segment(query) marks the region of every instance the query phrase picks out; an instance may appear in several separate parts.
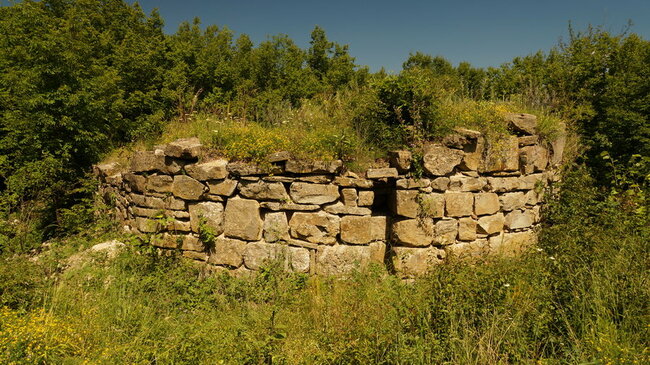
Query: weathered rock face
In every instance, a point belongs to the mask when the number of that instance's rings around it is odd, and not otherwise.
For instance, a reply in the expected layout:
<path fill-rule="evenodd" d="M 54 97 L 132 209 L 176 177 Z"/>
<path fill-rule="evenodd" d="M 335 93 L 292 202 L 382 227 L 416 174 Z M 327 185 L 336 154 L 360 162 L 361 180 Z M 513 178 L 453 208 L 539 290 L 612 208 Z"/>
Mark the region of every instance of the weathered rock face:
<path fill-rule="evenodd" d="M 127 165 L 105 164 L 93 168 L 101 184 L 98 195 L 114 206 L 114 217 L 132 233 L 150 235 L 152 244 L 159 250 L 181 250 L 183 256 L 207 266 L 210 271 L 229 270 L 238 275 L 245 275 L 272 262 L 292 271 L 328 275 L 345 275 L 376 262 L 404 278 L 421 275 L 444 260 L 477 260 L 488 254 L 516 254 L 535 241 L 534 231 L 540 221 L 545 187 L 560 180 L 553 169 L 563 148 L 563 141 L 545 141 L 530 133 L 529 117 L 516 116 L 511 123 L 516 136 L 489 142 L 479 132 L 461 129 L 422 150 L 423 165 L 412 163 L 412 156 L 407 150 L 390 153 L 390 168 L 385 160 L 376 161 L 377 168 L 357 173 L 343 170 L 342 161 L 296 161 L 286 150 L 271 154 L 263 165 L 221 159 L 199 160 L 213 154 L 203 152 L 198 140 L 183 140 L 135 155 Z"/>
<path fill-rule="evenodd" d="M 460 164 L 464 156 L 464 152 L 438 145 L 430 145 L 425 150 L 423 158 L 424 168 L 429 174 L 436 176 L 443 176 L 452 172 L 454 168 Z"/>
<path fill-rule="evenodd" d="M 315 184 L 296 182 L 291 184 L 290 191 L 290 195 L 294 202 L 302 204 L 324 204 L 336 201 L 339 197 L 339 190 L 337 186 L 333 185 Z"/>
<path fill-rule="evenodd" d="M 506 120 L 511 128 L 516 132 L 521 133 L 527 135 L 532 135 L 536 134 L 537 124 L 537 120 L 536 116 L 530 114 L 520 113 L 510 113 L 506 115 Z"/>
<path fill-rule="evenodd" d="M 313 213 L 295 212 L 289 223 L 291 235 L 293 238 L 305 240 L 309 242 L 330 245 L 336 243 L 336 236 L 340 230 L 340 217 L 323 212 Z"/>
<path fill-rule="evenodd" d="M 262 234 L 263 222 L 260 215 L 260 206 L 258 202 L 254 200 L 236 198 L 232 198 L 226 203 L 225 214 L 225 222 L 224 229 L 226 237 L 237 238 L 249 241 L 256 241 L 261 239 Z"/>

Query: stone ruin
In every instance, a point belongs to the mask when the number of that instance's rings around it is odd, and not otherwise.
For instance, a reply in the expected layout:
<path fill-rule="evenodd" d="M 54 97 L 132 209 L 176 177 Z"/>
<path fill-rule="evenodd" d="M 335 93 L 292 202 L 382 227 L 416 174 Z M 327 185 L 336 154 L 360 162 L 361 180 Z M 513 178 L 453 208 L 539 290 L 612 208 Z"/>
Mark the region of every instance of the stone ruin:
<path fill-rule="evenodd" d="M 422 275 L 432 266 L 452 257 L 470 259 L 492 255 L 513 255 L 535 242 L 545 187 L 557 179 L 553 169 L 561 163 L 565 134 L 549 144 L 536 135 L 536 117 L 526 114 L 512 114 L 507 117 L 514 134 L 491 145 L 480 132 L 464 129 L 424 147 L 421 161 L 414 161 L 409 151 L 392 151 L 385 167 L 369 169 L 361 174 L 346 172 L 342 161 L 310 161 L 293 159 L 288 152 L 274 153 L 262 164 L 206 158 L 206 150 L 196 138 L 183 139 L 133 155 L 128 166 L 112 163 L 94 166 L 100 182 L 99 194 L 113 207 L 116 218 L 131 232 L 148 236 L 150 243 L 163 252 L 178 250 L 185 256 L 216 269 L 232 270 L 236 273 L 258 270 L 267 260 L 279 260 L 291 271 L 322 275 L 343 275 L 375 263 L 404 278 Z"/>

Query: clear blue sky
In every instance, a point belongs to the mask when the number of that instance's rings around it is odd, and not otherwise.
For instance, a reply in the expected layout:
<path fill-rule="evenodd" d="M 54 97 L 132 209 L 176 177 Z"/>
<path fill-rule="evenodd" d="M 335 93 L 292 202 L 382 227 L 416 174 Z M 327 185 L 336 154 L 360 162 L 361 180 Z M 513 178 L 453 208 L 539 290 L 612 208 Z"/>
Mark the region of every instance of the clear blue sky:
<path fill-rule="evenodd" d="M 204 25 L 212 24 L 227 26 L 235 32 L 248 34 L 256 44 L 274 34 L 287 34 L 302 47 L 307 47 L 311 30 L 316 24 L 324 28 L 330 40 L 349 45 L 351 55 L 355 57 L 358 64 L 369 65 L 374 72 L 383 66 L 389 71 L 398 71 L 410 52 L 421 51 L 428 54 L 444 56 L 455 64 L 464 60 L 481 67 L 497 66 L 516 57 L 542 50 L 548 50 L 562 38 L 566 39 L 569 20 L 578 31 L 584 29 L 588 24 L 599 25 L 614 33 L 619 33 L 631 19 L 634 25 L 630 30 L 650 40 L 650 0 L 572 0 L 556 1 L 501 0 L 385 1 L 323 0 L 319 1 L 245 0 L 228 1 L 172 0 L 140 0 L 140 4 L 147 14 L 157 6 L 166 23 L 165 32 L 174 33 L 181 22 L 198 16 Z"/>

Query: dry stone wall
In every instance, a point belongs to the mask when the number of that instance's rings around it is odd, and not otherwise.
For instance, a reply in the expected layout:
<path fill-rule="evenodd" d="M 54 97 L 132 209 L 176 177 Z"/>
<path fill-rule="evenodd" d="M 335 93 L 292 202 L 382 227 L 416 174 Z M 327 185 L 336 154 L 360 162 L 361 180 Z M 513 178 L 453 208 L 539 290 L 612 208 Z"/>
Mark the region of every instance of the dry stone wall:
<path fill-rule="evenodd" d="M 553 166 L 561 161 L 562 142 L 544 144 L 536 134 L 535 116 L 515 113 L 509 117 L 514 134 L 491 144 L 478 132 L 464 129 L 424 148 L 422 161 L 416 164 L 409 151 L 393 151 L 384 167 L 371 169 L 362 174 L 346 172 L 341 161 L 313 161 L 295 160 L 286 152 L 275 153 L 262 165 L 207 158 L 204 148 L 197 139 L 178 140 L 150 151 L 137 152 L 126 167 L 113 163 L 95 166 L 95 172 L 101 182 L 100 195 L 113 204 L 116 216 L 133 233 L 150 235 L 152 244 L 163 250 L 180 250 L 184 256 L 211 265 L 241 272 L 256 270 L 268 260 L 281 260 L 287 268 L 298 272 L 328 275 L 345 274 L 373 263 L 386 266 L 402 277 L 418 276 L 450 257 L 470 258 L 493 254 L 513 254 L 535 242 L 535 228 L 540 221 L 540 211 L 545 187 L 554 180 Z"/>

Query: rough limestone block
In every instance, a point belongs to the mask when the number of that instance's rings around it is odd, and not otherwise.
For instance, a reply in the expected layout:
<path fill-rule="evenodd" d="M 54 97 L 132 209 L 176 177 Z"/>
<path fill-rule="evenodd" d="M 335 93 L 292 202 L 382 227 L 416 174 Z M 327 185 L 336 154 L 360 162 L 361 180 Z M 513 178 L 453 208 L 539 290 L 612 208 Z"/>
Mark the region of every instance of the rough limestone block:
<path fill-rule="evenodd" d="M 261 202 L 260 205 L 262 208 L 267 209 L 273 211 L 315 211 L 320 209 L 320 205 L 306 204 L 299 204 L 280 202 Z"/>
<path fill-rule="evenodd" d="M 474 260 L 479 259 L 483 257 L 488 254 L 489 250 L 489 244 L 488 239 L 477 239 L 470 242 L 460 242 L 456 244 L 450 245 L 445 247 L 448 257 L 463 260 Z"/>
<path fill-rule="evenodd" d="M 227 237 L 243 239 L 249 241 L 256 241 L 261 239 L 263 227 L 263 222 L 260 213 L 260 206 L 258 202 L 254 200 L 235 198 L 230 198 L 226 204 L 225 215 L 224 232 Z"/>
<path fill-rule="evenodd" d="M 329 161 L 318 161 L 296 160 L 289 160 L 286 162 L 285 171 L 288 172 L 298 174 L 334 174 L 339 172 L 343 166 L 343 162 L 341 160 Z"/>
<path fill-rule="evenodd" d="M 137 217 L 135 219 L 135 225 L 137 230 L 143 233 L 155 233 L 160 231 L 162 227 L 160 223 L 156 220 L 151 219 L 147 218 Z"/>
<path fill-rule="evenodd" d="M 214 202 L 199 202 L 195 203 L 189 204 L 189 212 L 191 228 L 193 232 L 200 233 L 201 222 L 217 236 L 222 234 L 224 229 L 223 225 L 224 217 L 224 208 L 222 203 Z"/>
<path fill-rule="evenodd" d="M 175 210 L 185 210 L 186 208 L 187 203 L 183 200 L 182 199 L 178 199 L 172 196 L 169 196 L 164 199 L 165 203 L 165 207 L 166 209 Z M 147 197 L 146 200 L 147 204 L 151 204 L 149 198 L 151 197 Z"/>
<path fill-rule="evenodd" d="M 420 206 L 418 201 L 418 197 L 419 193 L 417 190 L 395 190 L 392 195 L 391 208 L 394 214 L 405 217 L 412 218 L 416 218 L 420 210 Z"/>
<path fill-rule="evenodd" d="M 265 215 L 263 228 L 264 230 L 264 240 L 268 242 L 274 242 L 289 239 L 289 227 L 287 218 L 286 213 L 282 212 L 270 212 Z"/>
<path fill-rule="evenodd" d="M 202 241 L 201 243 L 199 238 L 193 235 L 183 235 L 181 238 L 182 243 L 181 244 L 181 249 L 187 251 L 191 251 L 204 252 L 206 248 Z"/>
<path fill-rule="evenodd" d="M 147 190 L 160 193 L 166 193 L 172 191 L 173 177 L 166 175 L 152 175 L 147 177 Z"/>
<path fill-rule="evenodd" d="M 477 222 L 471 218 L 468 217 L 464 218 L 460 218 L 458 221 L 458 239 L 462 241 L 472 241 L 476 240 L 477 236 L 476 232 L 477 230 Z"/>
<path fill-rule="evenodd" d="M 345 188 L 341 189 L 341 199 L 344 205 L 352 207 L 356 207 L 357 206 L 358 194 L 356 189 L 352 188 Z"/>
<path fill-rule="evenodd" d="M 373 263 L 383 265 L 386 247 L 383 242 L 374 242 L 367 246 L 356 246 L 338 245 L 325 247 L 319 253 L 316 258 L 316 271 L 319 275 L 332 276 L 343 276 L 348 275 L 358 270 L 363 270 Z"/>
<path fill-rule="evenodd" d="M 299 212 L 294 213 L 289 222 L 291 237 L 308 241 L 313 243 L 326 244 L 330 245 L 336 243 L 336 237 L 340 230 L 340 217 L 320 211 L 322 212 L 313 213 Z"/>
<path fill-rule="evenodd" d="M 539 193 L 535 190 L 529 190 L 529 191 L 525 193 L 525 197 L 526 205 L 528 205 L 533 206 L 537 204 L 542 200 L 543 196 L 543 190 Z"/>
<path fill-rule="evenodd" d="M 523 174 L 530 174 L 534 172 L 540 172 L 545 170 L 548 164 L 549 154 L 547 150 L 543 147 L 539 145 L 532 146 L 526 146 L 521 148 L 519 157 L 520 161 L 520 169 Z"/>
<path fill-rule="evenodd" d="M 337 185 L 314 184 L 299 182 L 293 182 L 290 187 L 290 195 L 294 202 L 302 204 L 324 204 L 336 201 L 339 197 L 339 189 Z"/>
<path fill-rule="evenodd" d="M 398 172 L 396 168 L 378 168 L 376 169 L 369 169 L 366 171 L 366 175 L 368 179 L 394 178 L 398 177 Z"/>
<path fill-rule="evenodd" d="M 488 182 L 491 191 L 499 193 L 502 192 L 506 192 L 516 190 L 518 190 L 520 186 L 520 178 L 516 177 L 488 177 Z"/>
<path fill-rule="evenodd" d="M 130 162 L 130 171 L 135 172 L 146 172 L 157 171 L 165 173 L 167 170 L 165 163 L 165 156 L 157 154 L 152 151 L 138 151 L 131 157 Z"/>
<path fill-rule="evenodd" d="M 162 210 L 158 209 L 143 208 L 135 206 L 133 206 L 132 209 L 133 214 L 137 216 L 152 218 L 155 218 L 164 216 L 164 212 Z"/>
<path fill-rule="evenodd" d="M 533 225 L 535 221 L 535 217 L 534 213 L 530 210 L 525 210 L 523 211 L 519 210 L 515 210 L 505 215 L 505 226 L 511 230 L 516 229 L 527 228 Z"/>
<path fill-rule="evenodd" d="M 116 162 L 111 163 L 93 165 L 93 173 L 95 176 L 102 177 L 106 178 L 106 177 L 115 175 L 121 172 L 122 166 Z"/>
<path fill-rule="evenodd" d="M 257 182 L 249 183 L 242 182 L 240 185 L 240 194 L 244 197 L 257 200 L 288 201 L 290 199 L 283 184 L 278 182 L 276 183 L 269 183 L 261 181 Z"/>
<path fill-rule="evenodd" d="M 482 135 L 476 138 L 474 143 L 465 145 L 463 148 L 464 155 L 459 168 L 464 171 L 477 171 L 480 167 L 483 160 L 483 155 L 485 148 L 485 139 Z"/>
<path fill-rule="evenodd" d="M 247 244 L 244 253 L 244 263 L 247 268 L 251 270 L 259 270 L 263 265 L 268 264 L 274 261 L 279 261 L 282 266 L 287 270 L 292 270 L 296 272 L 309 272 L 310 264 L 310 257 L 309 250 L 303 248 L 289 247 L 284 245 L 261 242 L 253 242 Z"/>
<path fill-rule="evenodd" d="M 238 161 L 228 163 L 227 167 L 226 167 L 229 173 L 235 176 L 246 177 L 246 176 L 267 174 L 272 172 L 275 173 L 281 172 L 281 169 L 278 168 L 276 172 L 275 167 L 271 167 L 263 168 L 256 164 Z"/>
<path fill-rule="evenodd" d="M 246 242 L 234 239 L 220 237 L 215 239 L 214 246 L 209 252 L 208 263 L 216 265 L 223 265 L 236 268 L 241 266 L 243 262 L 243 255 L 247 245 Z"/>
<path fill-rule="evenodd" d="M 370 215 L 372 212 L 370 208 L 351 206 L 347 206 L 340 202 L 338 202 L 333 204 L 324 206 L 323 210 L 328 213 L 340 215 L 348 215 L 346 214 L 355 215 Z"/>
<path fill-rule="evenodd" d="M 176 219 L 175 220 L 168 222 L 166 229 L 169 231 L 176 232 L 191 232 L 191 223 L 188 221 Z"/>
<path fill-rule="evenodd" d="M 362 179 L 354 177 L 337 176 L 332 183 L 339 186 L 346 187 L 351 187 L 368 189 L 374 186 L 373 180 Z"/>
<path fill-rule="evenodd" d="M 453 191 L 472 192 L 477 192 L 482 190 L 487 184 L 487 179 L 483 177 L 472 177 L 461 175 L 450 176 L 450 182 L 449 189 Z"/>
<path fill-rule="evenodd" d="M 455 149 L 451 149 L 444 146 L 436 145 L 430 145 L 425 148 L 423 159 L 423 166 L 426 172 L 434 176 L 443 176 L 452 172 L 455 167 L 459 165 L 463 158 L 464 154 L 463 152 Z"/>
<path fill-rule="evenodd" d="M 214 181 L 208 181 L 207 183 L 209 190 L 210 194 L 212 194 L 229 197 L 233 195 L 238 185 L 238 181 L 236 180 L 224 179 L 226 180 Z"/>
<path fill-rule="evenodd" d="M 495 193 L 479 193 L 475 195 L 475 213 L 477 216 L 496 213 L 500 208 L 499 196 Z"/>
<path fill-rule="evenodd" d="M 182 175 L 177 175 L 173 177 L 172 192 L 176 197 L 187 200 L 198 200 L 203 194 L 207 189 L 205 185 L 194 179 L 188 176 Z"/>
<path fill-rule="evenodd" d="M 518 188 L 524 190 L 528 190 L 542 188 L 545 186 L 545 182 L 546 180 L 543 173 L 536 173 L 538 174 L 533 174 L 525 176 L 518 177 Z"/>
<path fill-rule="evenodd" d="M 434 236 L 434 226 L 430 219 L 419 220 L 417 219 L 406 219 L 392 223 L 392 239 L 397 243 L 405 246 L 418 247 L 424 247 L 428 246 L 432 243 Z"/>
<path fill-rule="evenodd" d="M 514 131 L 526 135 L 532 135 L 536 134 L 537 130 L 537 117 L 534 115 L 523 113 L 509 113 L 505 115 L 505 120 L 509 125 L 509 127 Z"/>
<path fill-rule="evenodd" d="M 192 138 L 187 138 L 179 139 L 175 141 L 171 142 L 164 147 L 164 154 L 170 157 L 185 159 L 197 159 L 201 152 L 202 146 L 198 138 L 194 137 Z"/>
<path fill-rule="evenodd" d="M 396 181 L 396 187 L 399 189 L 417 189 L 429 187 L 431 185 L 431 181 L 429 179 L 419 178 L 403 178 L 405 179 L 400 179 Z"/>
<path fill-rule="evenodd" d="M 500 195 L 499 199 L 500 201 L 502 211 L 511 211 L 517 209 L 523 208 L 526 203 L 526 198 L 524 192 L 513 192 L 511 193 L 507 193 Z"/>
<path fill-rule="evenodd" d="M 401 278 L 411 278 L 425 275 L 434 266 L 442 263 L 446 255 L 445 251 L 434 247 L 424 248 L 392 247 L 391 261 L 396 272 Z"/>
<path fill-rule="evenodd" d="M 559 126 L 559 130 L 557 136 L 551 143 L 552 154 L 550 162 L 553 166 L 557 166 L 562 162 L 563 158 L 563 153 L 565 148 L 567 135 L 566 129 L 566 125 L 562 122 Z"/>
<path fill-rule="evenodd" d="M 505 220 L 504 214 L 500 212 L 493 215 L 483 216 L 478 219 L 477 230 L 479 233 L 491 235 L 502 231 L 504 226 Z"/>
<path fill-rule="evenodd" d="M 479 167 L 479 172 L 517 171 L 519 168 L 519 146 L 517 136 L 508 136 L 494 145 L 487 148 L 487 154 L 483 165 Z"/>
<path fill-rule="evenodd" d="M 292 156 L 290 152 L 286 151 L 278 151 L 280 152 L 275 152 L 268 155 L 267 157 L 267 161 L 271 163 L 275 163 L 284 162 L 292 158 Z"/>
<path fill-rule="evenodd" d="M 473 214 L 474 208 L 474 194 L 467 192 L 446 192 L 445 195 L 446 215 L 452 217 L 456 217 L 469 216 Z"/>
<path fill-rule="evenodd" d="M 537 240 L 536 234 L 532 231 L 519 232 L 503 233 L 489 238 L 489 255 L 506 256 L 515 256 L 523 252 L 530 247 L 536 244 Z"/>
<path fill-rule="evenodd" d="M 387 218 L 383 216 L 345 216 L 341 218 L 341 240 L 350 244 L 365 244 L 379 240 L 386 240 L 386 230 Z"/>
<path fill-rule="evenodd" d="M 133 191 L 142 193 L 146 191 L 146 180 L 147 180 L 144 176 L 138 175 L 131 173 L 124 173 L 123 176 L 124 180 L 129 188 Z"/>
<path fill-rule="evenodd" d="M 444 219 L 446 220 L 441 220 L 435 223 L 435 234 L 434 243 L 440 245 L 447 245 L 455 243 L 458 233 L 458 221 L 453 219 Z"/>
<path fill-rule="evenodd" d="M 399 173 L 405 173 L 409 171 L 411 166 L 412 157 L 412 153 L 410 151 L 402 150 L 395 151 L 389 151 L 389 160 L 390 166 L 397 169 Z"/>
<path fill-rule="evenodd" d="M 449 189 L 450 179 L 451 178 L 445 177 L 439 177 L 437 178 L 432 180 L 431 183 L 431 188 L 436 191 L 443 192 Z"/>
<path fill-rule="evenodd" d="M 432 218 L 440 218 L 444 216 L 445 208 L 445 195 L 436 193 L 428 193 L 424 194 L 420 194 L 419 198 L 419 202 L 420 214 L 427 217 Z"/>
<path fill-rule="evenodd" d="M 153 235 L 151 238 L 151 245 L 158 248 L 175 249 L 180 245 L 181 245 L 183 240 L 183 236 L 179 235 L 173 235 L 168 233 L 164 233 L 160 235 Z"/>
<path fill-rule="evenodd" d="M 189 176 L 197 180 L 202 181 L 210 180 L 225 179 L 229 175 L 227 168 L 228 160 L 218 159 L 211 161 L 207 162 L 188 165 L 185 166 L 185 170 Z"/>
<path fill-rule="evenodd" d="M 372 191 L 359 191 L 358 194 L 358 205 L 364 207 L 368 206 L 372 206 L 374 202 L 374 192 Z"/>

